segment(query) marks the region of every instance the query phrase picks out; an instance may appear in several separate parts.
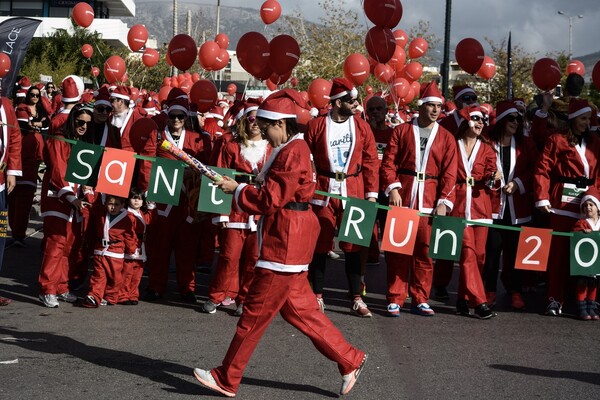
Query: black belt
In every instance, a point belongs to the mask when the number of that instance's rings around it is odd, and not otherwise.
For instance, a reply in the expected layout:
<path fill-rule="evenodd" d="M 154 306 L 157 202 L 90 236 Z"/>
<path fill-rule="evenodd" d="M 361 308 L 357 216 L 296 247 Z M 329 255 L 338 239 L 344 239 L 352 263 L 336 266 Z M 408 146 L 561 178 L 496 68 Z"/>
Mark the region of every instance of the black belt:
<path fill-rule="evenodd" d="M 577 177 L 568 177 L 560 176 L 559 175 L 558 180 L 563 183 L 568 183 L 575 184 L 577 188 L 585 188 L 590 185 L 594 185 L 594 180 L 583 176 Z"/>
<path fill-rule="evenodd" d="M 101 240 L 102 244 L 103 247 L 107 247 L 113 244 L 119 243 L 122 241 L 118 240 L 107 240 L 102 238 Z"/>
<path fill-rule="evenodd" d="M 338 172 L 326 171 L 319 168 L 317 168 L 317 172 L 319 175 L 326 176 L 330 178 L 334 178 L 337 181 L 342 181 L 348 178 L 349 177 L 355 177 L 359 175 L 361 171 L 361 165 L 359 164 L 357 168 L 357 171 L 353 174 L 349 174 L 342 172 Z"/>
<path fill-rule="evenodd" d="M 417 177 L 418 182 L 419 181 L 423 181 L 427 179 L 434 179 L 436 180 L 440 177 L 436 176 L 428 175 L 423 172 L 417 172 L 409 169 L 401 168 L 397 170 L 397 173 L 405 175 L 413 176 Z"/>
<path fill-rule="evenodd" d="M 256 177 L 255 176 L 247 175 L 236 175 L 235 177 L 235 181 L 239 183 L 254 184 L 255 182 Z"/>
<path fill-rule="evenodd" d="M 457 179 L 456 184 L 466 184 L 469 186 L 474 186 L 478 184 L 483 184 L 487 181 L 483 180 L 477 180 L 472 177 L 467 177 L 467 179 L 465 180 L 458 180 Z"/>
<path fill-rule="evenodd" d="M 283 208 L 296 211 L 305 211 L 309 210 L 309 203 L 307 202 L 288 202 Z"/>

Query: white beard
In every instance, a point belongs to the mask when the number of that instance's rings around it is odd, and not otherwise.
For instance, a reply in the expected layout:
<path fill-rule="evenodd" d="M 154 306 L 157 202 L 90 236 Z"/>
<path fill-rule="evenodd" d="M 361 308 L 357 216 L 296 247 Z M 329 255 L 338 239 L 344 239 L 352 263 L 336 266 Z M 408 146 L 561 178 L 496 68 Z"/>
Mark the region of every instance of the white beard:
<path fill-rule="evenodd" d="M 240 144 L 240 153 L 243 159 L 247 161 L 255 168 L 260 161 L 264 161 L 266 153 L 267 145 L 268 144 L 267 140 L 261 140 L 257 141 L 249 141 L 247 146 Z"/>
<path fill-rule="evenodd" d="M 128 112 L 124 112 L 119 114 L 115 113 L 113 114 L 111 122 L 112 123 L 110 124 L 119 129 L 123 126 Z"/>

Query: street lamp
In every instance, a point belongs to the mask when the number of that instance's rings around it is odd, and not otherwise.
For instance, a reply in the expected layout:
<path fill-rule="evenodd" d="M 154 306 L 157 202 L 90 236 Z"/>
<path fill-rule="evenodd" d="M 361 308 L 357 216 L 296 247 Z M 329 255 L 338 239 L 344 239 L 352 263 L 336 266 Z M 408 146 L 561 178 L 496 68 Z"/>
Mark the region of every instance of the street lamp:
<path fill-rule="evenodd" d="M 568 59 L 571 60 L 572 58 L 572 32 L 573 18 L 579 18 L 580 20 L 584 16 L 580 14 L 575 16 L 569 16 L 564 13 L 564 12 L 559 10 L 557 14 L 562 15 L 569 19 L 569 52 Z"/>

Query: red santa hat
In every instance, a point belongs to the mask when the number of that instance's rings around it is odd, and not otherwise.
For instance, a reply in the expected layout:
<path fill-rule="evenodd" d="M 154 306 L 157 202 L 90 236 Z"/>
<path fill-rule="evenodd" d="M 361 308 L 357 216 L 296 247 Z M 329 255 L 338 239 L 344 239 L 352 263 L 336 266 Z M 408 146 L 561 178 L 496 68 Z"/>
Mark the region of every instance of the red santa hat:
<path fill-rule="evenodd" d="M 277 120 L 297 117 L 296 106 L 297 105 L 302 108 L 308 109 L 306 102 L 296 90 L 286 88 L 273 93 L 264 100 L 257 110 L 256 117 L 271 120 Z"/>
<path fill-rule="evenodd" d="M 15 113 L 18 121 L 27 122 L 31 121 L 32 114 L 30 109 L 29 106 L 28 106 L 24 104 L 20 104 L 16 109 Z"/>
<path fill-rule="evenodd" d="M 439 90 L 436 82 L 432 80 L 422 91 L 421 96 L 417 103 L 420 106 L 426 103 L 443 103 L 444 101 L 442 94 Z"/>
<path fill-rule="evenodd" d="M 93 92 L 89 91 L 87 91 L 82 94 L 80 102 L 85 104 L 86 103 L 92 102 L 94 98 L 94 96 Z"/>
<path fill-rule="evenodd" d="M 244 107 L 243 114 L 244 115 L 252 111 L 257 111 L 261 103 L 261 100 L 257 98 L 248 98 L 246 102 Z"/>
<path fill-rule="evenodd" d="M 113 108 L 112 107 L 110 101 L 110 94 L 108 88 L 108 86 L 102 86 L 98 91 L 95 96 L 95 105 L 102 105 Z"/>
<path fill-rule="evenodd" d="M 78 90 L 77 85 L 74 79 L 68 76 L 62 83 L 62 88 L 61 90 L 63 97 L 62 99 L 63 103 L 75 103 L 80 100 L 81 96 Z"/>
<path fill-rule="evenodd" d="M 358 92 L 351 82 L 345 78 L 333 78 L 332 85 L 329 96 L 330 100 L 335 100 L 344 96 L 348 95 L 353 98 L 355 98 L 358 96 Z"/>
<path fill-rule="evenodd" d="M 475 125 L 474 121 L 471 120 L 471 117 L 475 116 L 479 117 L 483 120 L 484 116 L 480 106 L 476 105 L 471 105 L 473 106 L 467 106 L 458 111 L 461 117 L 468 122 L 469 127 L 473 127 Z"/>
<path fill-rule="evenodd" d="M 517 109 L 515 104 L 514 101 L 507 100 L 503 100 L 496 103 L 496 123 L 507 116 L 514 113 L 518 113 L 518 109 Z"/>
<path fill-rule="evenodd" d="M 168 102 L 168 106 L 167 113 L 171 113 L 173 111 L 178 110 L 183 111 L 186 115 L 187 116 L 189 112 L 189 100 L 188 102 L 187 97 L 185 98 L 176 98 Z"/>
<path fill-rule="evenodd" d="M 598 194 L 597 190 L 593 187 L 589 187 L 587 191 L 584 194 L 584 195 L 581 200 L 580 206 L 582 211 L 583 211 L 583 206 L 586 201 L 592 201 L 600 211 L 600 200 L 599 202 L 600 197 Z"/>
<path fill-rule="evenodd" d="M 448 114 L 452 113 L 453 112 L 457 109 L 456 105 L 453 101 L 449 100 L 446 100 L 443 106 L 444 111 Z"/>
<path fill-rule="evenodd" d="M 142 108 L 151 116 L 155 115 L 159 111 L 158 104 L 158 103 L 151 95 L 147 94 L 148 95 L 143 96 L 143 99 L 141 103 L 140 102 Z"/>
<path fill-rule="evenodd" d="M 18 98 L 25 98 L 27 95 L 27 90 L 25 89 L 20 89 L 16 92 L 15 96 Z"/>
<path fill-rule="evenodd" d="M 454 101 L 455 100 L 457 100 L 462 96 L 466 94 L 471 94 L 477 96 L 476 92 L 472 88 L 467 85 L 460 85 L 456 86 L 453 86 Z"/>
<path fill-rule="evenodd" d="M 513 101 L 516 106 L 521 107 L 525 109 L 526 108 L 526 104 L 523 98 L 514 98 Z"/>
<path fill-rule="evenodd" d="M 31 87 L 31 83 L 30 79 L 26 76 L 23 76 L 18 82 L 19 86 L 23 89 L 27 90 Z"/>
<path fill-rule="evenodd" d="M 569 120 L 573 119 L 585 113 L 593 111 L 587 100 L 578 98 L 571 98 L 569 102 L 569 106 L 568 111 L 569 112 L 568 117 Z"/>
<path fill-rule="evenodd" d="M 111 92 L 110 97 L 113 98 L 119 98 L 127 101 L 131 100 L 131 89 L 127 86 L 120 85 L 122 86 L 118 86 Z"/>
<path fill-rule="evenodd" d="M 221 127 L 223 126 L 224 113 L 223 108 L 217 105 L 214 105 L 209 111 L 212 117 L 218 120 L 217 124 Z"/>
<path fill-rule="evenodd" d="M 235 100 L 233 104 L 228 109 L 224 117 L 223 122 L 229 126 L 235 125 L 239 119 L 243 116 L 245 109 L 246 103 L 240 100 Z"/>

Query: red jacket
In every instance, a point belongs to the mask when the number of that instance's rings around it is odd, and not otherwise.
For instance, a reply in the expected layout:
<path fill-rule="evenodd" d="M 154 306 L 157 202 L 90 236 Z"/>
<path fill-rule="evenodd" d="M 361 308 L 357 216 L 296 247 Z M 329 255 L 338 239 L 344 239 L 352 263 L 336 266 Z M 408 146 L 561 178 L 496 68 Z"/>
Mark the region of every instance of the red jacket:
<path fill-rule="evenodd" d="M 125 208 L 111 222 L 108 214 L 104 208 L 104 212 L 95 213 L 91 216 L 94 220 L 93 229 L 88 230 L 88 238 L 92 235 L 91 242 L 93 243 L 94 255 L 106 256 L 116 258 L 124 258 L 124 253 L 133 254 L 136 250 L 136 242 L 132 222 Z"/>
<path fill-rule="evenodd" d="M 21 134 L 19 126 L 13 106 L 9 99 L 5 97 L 1 97 L 0 108 L 0 121 L 6 123 L 0 129 L 0 137 L 1 141 L 0 152 L 0 161 L 6 164 L 6 175 L 22 176 L 21 153 Z M 4 190 L 5 186 L 5 174 L 0 172 L 0 191 Z"/>

